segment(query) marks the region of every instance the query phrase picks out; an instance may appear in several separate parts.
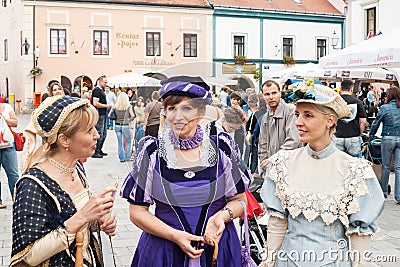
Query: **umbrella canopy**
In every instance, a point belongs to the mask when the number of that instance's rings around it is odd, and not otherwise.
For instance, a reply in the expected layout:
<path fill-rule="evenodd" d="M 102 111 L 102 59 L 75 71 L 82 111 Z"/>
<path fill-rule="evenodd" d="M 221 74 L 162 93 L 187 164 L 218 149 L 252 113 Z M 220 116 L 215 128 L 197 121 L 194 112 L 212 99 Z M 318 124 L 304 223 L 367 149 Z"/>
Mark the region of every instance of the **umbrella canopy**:
<path fill-rule="evenodd" d="M 345 48 L 339 51 L 326 56 L 319 59 L 319 66 L 322 68 L 337 68 L 360 67 L 375 67 L 379 66 L 395 68 L 400 68 L 400 28 L 377 36 Z"/>
<path fill-rule="evenodd" d="M 281 70 L 269 74 L 266 78 L 277 79 L 305 78 L 328 79 L 344 78 L 355 79 L 381 80 L 388 81 L 397 81 L 396 76 L 390 71 L 386 70 L 382 68 L 370 68 L 366 67 L 362 68 L 348 68 L 328 69 L 324 69 L 320 68 L 317 64 L 309 63 L 303 65 L 297 65 L 297 66 Z"/>
<path fill-rule="evenodd" d="M 344 78 L 352 78 L 363 79 L 380 80 L 391 81 L 395 81 L 397 80 L 394 74 L 390 71 L 386 70 L 382 68 L 355 68 L 353 69 L 349 68 L 347 69 L 341 69 L 337 70 L 337 77 Z"/>
<path fill-rule="evenodd" d="M 269 79 L 276 79 L 291 78 L 300 76 L 304 77 L 306 74 L 314 71 L 318 69 L 318 64 L 310 63 L 306 63 L 308 64 L 298 65 L 294 65 L 296 66 L 286 68 L 278 71 L 267 74 L 266 78 Z"/>
<path fill-rule="evenodd" d="M 150 77 L 144 76 L 139 75 L 131 72 L 127 73 L 125 73 L 120 75 L 109 77 L 107 78 L 108 82 L 108 85 L 112 87 L 160 87 L 160 80 L 155 79 Z"/>

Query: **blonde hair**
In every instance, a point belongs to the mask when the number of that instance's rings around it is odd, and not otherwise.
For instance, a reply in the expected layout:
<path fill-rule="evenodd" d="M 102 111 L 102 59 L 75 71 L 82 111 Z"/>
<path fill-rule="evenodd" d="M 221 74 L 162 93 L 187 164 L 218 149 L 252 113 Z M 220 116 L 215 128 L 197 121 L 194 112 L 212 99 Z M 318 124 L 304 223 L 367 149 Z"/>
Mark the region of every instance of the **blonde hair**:
<path fill-rule="evenodd" d="M 311 103 L 311 106 L 318 112 L 324 115 L 334 115 L 335 121 L 334 125 L 333 126 L 329 128 L 329 134 L 332 136 L 336 131 L 336 127 L 338 119 L 338 115 L 337 114 L 332 108 L 326 107 L 327 106 Z"/>
<path fill-rule="evenodd" d="M 130 106 L 129 99 L 128 95 L 124 92 L 120 92 L 117 97 L 117 99 L 115 103 L 114 108 L 117 110 L 127 110 Z"/>
<path fill-rule="evenodd" d="M 65 119 L 58 132 L 56 135 L 63 134 L 67 137 L 71 137 L 81 130 L 86 131 L 95 126 L 98 120 L 98 113 L 95 107 L 91 105 L 83 105 L 71 111 L 69 115 Z M 48 152 L 46 153 L 51 157 L 58 149 L 57 141 L 56 143 L 51 144 Z"/>

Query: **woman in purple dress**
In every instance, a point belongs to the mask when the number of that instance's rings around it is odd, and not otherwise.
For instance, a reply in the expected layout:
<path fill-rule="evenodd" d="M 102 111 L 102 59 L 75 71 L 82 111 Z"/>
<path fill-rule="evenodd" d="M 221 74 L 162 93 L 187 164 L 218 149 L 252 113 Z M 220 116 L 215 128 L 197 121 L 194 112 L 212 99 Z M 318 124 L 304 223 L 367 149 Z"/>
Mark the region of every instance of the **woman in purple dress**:
<path fill-rule="evenodd" d="M 243 209 L 238 199 L 246 201 L 245 192 L 251 180 L 251 176 L 247 168 L 241 163 L 237 146 L 227 133 L 207 136 L 198 124 L 205 112 L 205 106 L 210 103 L 211 97 L 208 85 L 199 77 L 178 76 L 169 78 L 161 82 L 160 94 L 162 99 L 166 117 L 165 124 L 160 130 L 158 138 L 148 136 L 141 139 L 133 165 L 133 169 L 125 179 L 120 195 L 130 203 L 130 220 L 143 230 L 131 266 L 150 266 L 154 267 L 177 266 L 204 267 L 211 266 L 212 256 L 214 250 L 213 243 L 210 237 L 219 242 L 218 266 L 241 266 L 241 244 L 232 220 L 243 213 Z M 151 204 L 155 204 L 155 213 L 150 213 L 148 209 Z"/>

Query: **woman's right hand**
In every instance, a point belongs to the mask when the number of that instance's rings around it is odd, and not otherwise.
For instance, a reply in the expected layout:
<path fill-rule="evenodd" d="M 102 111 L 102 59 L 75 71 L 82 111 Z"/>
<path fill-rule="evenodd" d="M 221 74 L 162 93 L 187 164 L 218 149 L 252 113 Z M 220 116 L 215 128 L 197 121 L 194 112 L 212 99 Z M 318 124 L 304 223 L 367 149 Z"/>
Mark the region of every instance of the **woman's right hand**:
<path fill-rule="evenodd" d="M 191 258 L 196 258 L 200 257 L 204 250 L 205 249 L 199 249 L 192 246 L 192 241 L 197 244 L 200 244 L 204 242 L 203 238 L 202 237 L 190 234 L 184 231 L 176 230 L 175 237 L 173 241 L 181 248 L 183 252 Z"/>
<path fill-rule="evenodd" d="M 89 200 L 82 208 L 78 213 L 84 218 L 85 223 L 92 221 L 97 220 L 101 218 L 111 211 L 111 207 L 112 208 L 114 203 L 114 199 L 111 195 L 111 193 L 116 191 L 115 187 L 111 188 L 108 188 L 97 194 L 91 196 Z"/>

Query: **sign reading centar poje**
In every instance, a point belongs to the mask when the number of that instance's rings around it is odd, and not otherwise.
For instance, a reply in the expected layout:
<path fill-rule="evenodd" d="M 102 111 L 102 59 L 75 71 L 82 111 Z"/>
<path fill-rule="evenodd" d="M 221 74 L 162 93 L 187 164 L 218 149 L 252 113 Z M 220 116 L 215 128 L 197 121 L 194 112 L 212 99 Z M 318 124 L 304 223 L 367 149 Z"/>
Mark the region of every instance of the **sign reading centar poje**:
<path fill-rule="evenodd" d="M 139 34 L 127 33 L 123 33 L 117 32 L 115 35 L 116 38 L 118 42 L 117 43 L 118 46 L 122 48 L 131 48 L 135 47 L 139 45 L 138 40 L 140 37 L 140 35 Z"/>

